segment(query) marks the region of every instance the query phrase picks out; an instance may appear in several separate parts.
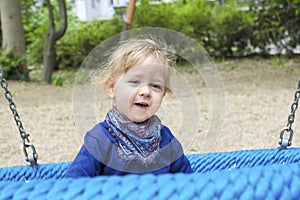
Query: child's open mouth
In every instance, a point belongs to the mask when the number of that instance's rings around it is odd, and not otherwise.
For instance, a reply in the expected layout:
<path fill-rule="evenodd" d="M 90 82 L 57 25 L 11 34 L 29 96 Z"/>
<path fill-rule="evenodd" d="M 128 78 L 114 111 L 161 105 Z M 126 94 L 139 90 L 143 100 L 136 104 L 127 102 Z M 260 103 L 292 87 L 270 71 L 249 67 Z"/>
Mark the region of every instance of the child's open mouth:
<path fill-rule="evenodd" d="M 145 107 L 149 106 L 147 103 L 143 102 L 138 102 L 140 103 L 135 103 L 135 105 L 141 107 Z"/>

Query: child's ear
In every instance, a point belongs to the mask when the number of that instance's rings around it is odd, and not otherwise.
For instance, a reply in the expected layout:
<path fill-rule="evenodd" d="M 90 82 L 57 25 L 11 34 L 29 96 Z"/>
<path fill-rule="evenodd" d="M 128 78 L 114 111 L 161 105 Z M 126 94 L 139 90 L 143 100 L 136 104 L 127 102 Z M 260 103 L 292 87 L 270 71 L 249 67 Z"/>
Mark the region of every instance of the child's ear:
<path fill-rule="evenodd" d="M 114 82 L 111 78 L 106 84 L 106 89 L 107 93 L 110 98 L 114 98 Z"/>

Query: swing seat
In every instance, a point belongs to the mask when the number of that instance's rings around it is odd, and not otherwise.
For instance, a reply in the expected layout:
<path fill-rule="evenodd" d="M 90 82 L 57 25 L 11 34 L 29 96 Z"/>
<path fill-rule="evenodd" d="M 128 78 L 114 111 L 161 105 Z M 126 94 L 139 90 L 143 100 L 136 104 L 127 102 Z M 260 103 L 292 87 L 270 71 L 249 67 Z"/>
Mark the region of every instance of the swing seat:
<path fill-rule="evenodd" d="M 92 178 L 80 178 L 76 179 L 64 178 L 65 174 L 70 162 L 64 162 L 45 164 L 39 164 L 38 169 L 30 166 L 19 166 L 0 168 L 0 199 L 70 199 L 142 199 L 175 199 L 298 199 L 300 195 L 299 184 L 300 186 L 300 148 L 292 148 L 282 151 L 278 148 L 274 149 L 246 150 L 216 153 L 200 154 L 188 154 L 187 156 L 195 172 L 191 174 L 182 174 L 184 173 L 155 175 L 150 174 L 142 175 L 110 176 L 100 176 Z"/>

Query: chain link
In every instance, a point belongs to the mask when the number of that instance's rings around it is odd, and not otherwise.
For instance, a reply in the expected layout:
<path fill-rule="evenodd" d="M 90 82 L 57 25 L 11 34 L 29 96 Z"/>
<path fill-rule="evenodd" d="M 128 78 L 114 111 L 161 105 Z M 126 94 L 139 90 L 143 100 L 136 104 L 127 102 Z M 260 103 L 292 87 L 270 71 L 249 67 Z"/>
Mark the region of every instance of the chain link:
<path fill-rule="evenodd" d="M 299 78 L 298 85 L 298 89 L 295 91 L 294 100 L 291 106 L 291 112 L 288 117 L 288 121 L 286 127 L 285 127 L 281 130 L 279 140 L 279 144 L 281 149 L 285 149 L 289 146 L 291 146 L 294 132 L 292 128 L 292 124 L 294 123 L 295 119 L 295 113 L 298 107 L 298 103 L 300 98 L 300 80 Z M 284 135 L 285 133 L 289 133 L 289 134 L 288 138 L 285 138 Z"/>
<path fill-rule="evenodd" d="M 25 160 L 31 164 L 33 166 L 38 167 L 37 161 L 38 157 L 36 150 L 34 146 L 30 141 L 29 138 L 29 134 L 27 134 L 23 127 L 22 123 L 15 104 L 13 101 L 11 92 L 8 89 L 8 85 L 7 81 L 3 78 L 3 72 L 1 66 L 0 68 L 0 76 L 1 86 L 4 90 L 4 94 L 9 103 L 9 107 L 12 113 L 17 126 L 22 140 L 23 146 L 23 151 L 25 156 Z M 28 149 L 32 151 L 29 154 L 27 150 Z"/>

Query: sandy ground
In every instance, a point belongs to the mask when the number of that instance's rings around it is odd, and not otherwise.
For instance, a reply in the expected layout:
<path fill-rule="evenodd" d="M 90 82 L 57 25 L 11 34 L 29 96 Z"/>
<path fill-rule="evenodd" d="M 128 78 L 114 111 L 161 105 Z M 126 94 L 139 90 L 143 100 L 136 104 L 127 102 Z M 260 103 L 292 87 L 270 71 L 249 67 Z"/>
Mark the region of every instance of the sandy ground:
<path fill-rule="evenodd" d="M 217 91 L 217 95 L 224 93 L 224 99 L 212 99 L 216 97 L 210 93 L 215 91 L 207 86 L 205 78 L 202 74 L 194 72 L 180 72 L 192 89 L 193 96 L 185 91 L 172 96 L 167 96 L 164 101 L 163 108 L 159 114 L 165 124 L 169 126 L 183 144 L 186 153 L 196 153 L 230 151 L 250 149 L 276 148 L 280 131 L 287 124 L 287 118 L 291 111 L 291 106 L 300 76 L 300 59 L 292 60 L 286 60 L 284 66 L 275 66 L 274 60 L 266 60 L 252 61 L 248 60 L 238 61 L 228 61 L 216 64 L 222 81 L 218 83 L 224 91 Z M 78 134 L 77 127 L 81 125 L 73 119 L 77 111 L 73 111 L 73 85 L 69 85 L 60 87 L 32 82 L 21 82 L 9 81 L 9 88 L 12 94 L 24 127 L 27 133 L 30 133 L 30 140 L 35 146 L 39 156 L 39 163 L 51 163 L 72 160 L 82 144 L 82 134 Z M 0 167 L 26 164 L 22 148 L 22 144 L 17 127 L 14 121 L 6 99 L 1 94 L 0 99 L 0 128 L 1 132 L 0 139 Z M 293 128 L 295 133 L 293 143 L 294 148 L 300 146 L 300 137 L 298 133 L 300 129 L 300 114 L 298 110 Z M 99 99 L 100 104 L 96 103 L 95 110 L 101 110 L 98 119 L 102 120 L 108 103 Z M 83 111 L 85 104 L 81 104 Z"/>

